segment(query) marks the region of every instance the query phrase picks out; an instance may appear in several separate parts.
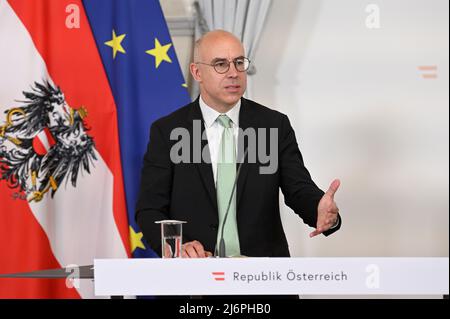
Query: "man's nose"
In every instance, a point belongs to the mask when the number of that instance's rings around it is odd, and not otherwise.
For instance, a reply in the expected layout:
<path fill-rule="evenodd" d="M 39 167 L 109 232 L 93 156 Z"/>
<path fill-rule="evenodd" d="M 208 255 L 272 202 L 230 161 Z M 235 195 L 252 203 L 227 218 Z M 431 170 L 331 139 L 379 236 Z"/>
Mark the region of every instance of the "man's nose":
<path fill-rule="evenodd" d="M 229 69 L 227 73 L 227 76 L 230 77 L 234 78 L 237 77 L 239 72 L 238 71 L 236 68 L 235 64 L 232 62 L 231 61 Z"/>

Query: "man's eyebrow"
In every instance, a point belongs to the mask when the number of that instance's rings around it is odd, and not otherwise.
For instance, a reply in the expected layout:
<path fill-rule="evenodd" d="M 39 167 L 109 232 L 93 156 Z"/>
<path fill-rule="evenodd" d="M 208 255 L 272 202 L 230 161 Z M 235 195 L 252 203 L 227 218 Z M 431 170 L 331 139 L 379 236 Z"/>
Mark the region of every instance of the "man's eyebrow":
<path fill-rule="evenodd" d="M 228 61 L 228 59 L 219 57 L 214 58 L 211 62 L 212 63 L 220 62 L 224 61 Z M 239 56 L 233 59 L 234 60 L 238 59 L 242 59 L 246 57 L 242 55 L 240 56 Z"/>
<path fill-rule="evenodd" d="M 210 62 L 213 63 L 224 61 L 228 61 L 226 60 L 228 59 L 224 58 L 217 57 L 215 58 Z"/>

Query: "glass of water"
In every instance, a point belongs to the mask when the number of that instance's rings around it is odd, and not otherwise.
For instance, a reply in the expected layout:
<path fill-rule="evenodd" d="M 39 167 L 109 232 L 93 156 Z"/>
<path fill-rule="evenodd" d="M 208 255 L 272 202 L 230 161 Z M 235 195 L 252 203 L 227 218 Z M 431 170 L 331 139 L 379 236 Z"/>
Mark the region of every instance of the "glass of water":
<path fill-rule="evenodd" d="M 161 225 L 161 243 L 162 249 L 161 254 L 162 258 L 182 258 L 182 224 L 186 223 L 185 221 L 171 220 L 163 220 L 155 222 Z"/>

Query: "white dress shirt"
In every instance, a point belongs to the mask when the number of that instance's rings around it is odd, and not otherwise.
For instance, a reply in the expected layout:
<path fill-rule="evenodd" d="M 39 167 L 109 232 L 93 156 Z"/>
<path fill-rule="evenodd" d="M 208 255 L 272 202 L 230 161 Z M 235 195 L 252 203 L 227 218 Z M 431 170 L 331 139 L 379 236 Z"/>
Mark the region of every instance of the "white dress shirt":
<path fill-rule="evenodd" d="M 206 104 L 200 95 L 199 103 L 205 126 L 206 134 L 208 141 L 209 148 L 211 157 L 211 162 L 213 170 L 213 174 L 215 185 L 217 180 L 217 165 L 219 153 L 219 149 L 222 135 L 224 127 L 216 121 L 219 115 L 224 114 L 218 112 Z M 241 101 L 239 100 L 236 105 L 231 108 L 226 114 L 231 120 L 236 150 L 237 155 L 237 142 L 238 138 L 239 118 L 239 113 L 241 105 Z"/>

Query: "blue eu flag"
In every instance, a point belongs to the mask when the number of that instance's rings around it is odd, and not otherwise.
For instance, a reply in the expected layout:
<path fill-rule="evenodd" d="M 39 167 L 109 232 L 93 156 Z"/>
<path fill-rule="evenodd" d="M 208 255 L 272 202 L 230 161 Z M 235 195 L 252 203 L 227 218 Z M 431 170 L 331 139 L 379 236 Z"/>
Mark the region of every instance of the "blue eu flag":
<path fill-rule="evenodd" d="M 139 188 L 141 167 L 149 136 L 149 129 L 153 121 L 169 113 L 190 102 L 190 100 L 163 13 L 158 0 L 84 0 L 83 2 L 116 103 L 120 140 L 120 145 L 130 233 L 131 250 L 134 257 L 155 257 L 156 255 L 146 243 L 135 221 L 134 214 Z"/>

